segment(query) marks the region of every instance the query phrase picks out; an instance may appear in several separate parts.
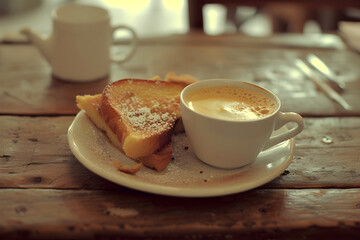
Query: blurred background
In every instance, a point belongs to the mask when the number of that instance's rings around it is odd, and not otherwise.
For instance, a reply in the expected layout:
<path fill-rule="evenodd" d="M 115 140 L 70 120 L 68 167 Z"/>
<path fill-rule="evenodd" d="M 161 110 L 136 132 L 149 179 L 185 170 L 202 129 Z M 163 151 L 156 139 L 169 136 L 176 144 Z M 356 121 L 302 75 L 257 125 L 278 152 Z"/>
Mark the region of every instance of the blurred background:
<path fill-rule="evenodd" d="M 109 10 L 112 19 L 112 24 L 125 24 L 134 28 L 140 37 L 155 37 L 173 34 L 183 34 L 192 31 L 202 31 L 206 34 L 211 35 L 231 34 L 240 33 L 251 36 L 260 37 L 282 32 L 312 33 L 325 32 L 335 32 L 337 28 L 337 23 L 342 20 L 355 21 L 360 20 L 359 1 L 355 0 L 331 0 L 325 1 L 321 0 L 285 1 L 236 0 L 218 1 L 194 0 L 75 0 L 71 1 L 67 0 L 0 0 L 0 34 L 15 32 L 25 26 L 30 26 L 35 30 L 46 33 L 51 31 L 51 10 L 61 4 L 68 2 L 74 2 L 99 6 Z"/>

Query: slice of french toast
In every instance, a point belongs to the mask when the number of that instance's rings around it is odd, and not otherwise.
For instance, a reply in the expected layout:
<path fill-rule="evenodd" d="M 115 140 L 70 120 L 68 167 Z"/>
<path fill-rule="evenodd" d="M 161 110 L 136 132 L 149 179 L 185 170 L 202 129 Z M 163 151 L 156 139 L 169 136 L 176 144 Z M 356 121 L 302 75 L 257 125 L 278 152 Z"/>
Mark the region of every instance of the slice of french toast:
<path fill-rule="evenodd" d="M 77 105 L 79 109 L 83 109 L 87 115 L 97 128 L 105 132 L 109 139 L 112 144 L 122 152 L 124 153 L 122 147 L 122 143 L 118 139 L 116 135 L 109 127 L 101 116 L 100 113 L 100 106 L 102 94 L 98 94 L 96 95 L 91 95 L 77 96 L 76 99 Z M 169 143 L 157 151 L 147 156 L 141 157 L 135 160 L 142 163 L 146 166 L 154 169 L 159 171 L 163 169 L 167 166 L 171 159 L 172 154 L 172 150 L 171 141 Z"/>
<path fill-rule="evenodd" d="M 78 108 L 83 109 L 95 125 L 100 129 L 106 133 L 112 143 L 129 157 L 141 162 L 146 166 L 158 170 L 164 169 L 168 164 L 171 159 L 172 152 L 171 139 L 174 129 L 174 125 L 181 115 L 179 97 L 182 90 L 187 84 L 161 81 L 154 81 L 134 79 L 124 79 L 107 85 L 102 94 L 94 95 L 77 96 L 76 100 Z"/>

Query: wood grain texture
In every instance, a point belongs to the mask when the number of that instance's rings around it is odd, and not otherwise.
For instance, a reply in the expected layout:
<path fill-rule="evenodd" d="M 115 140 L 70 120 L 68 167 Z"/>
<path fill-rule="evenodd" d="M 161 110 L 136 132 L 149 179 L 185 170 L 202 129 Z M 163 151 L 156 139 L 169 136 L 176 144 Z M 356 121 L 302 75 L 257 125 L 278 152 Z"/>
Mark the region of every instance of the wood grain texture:
<path fill-rule="evenodd" d="M 146 239 L 206 239 L 210 238 L 223 239 L 237 239 L 241 237 L 248 239 L 278 238 L 283 237 L 287 239 L 315 239 L 319 236 L 325 236 L 329 239 L 349 239 L 360 236 L 360 189 L 339 190 L 335 189 L 267 190 L 260 189 L 223 197 L 201 199 L 164 197 L 137 192 L 127 191 L 53 190 L 41 190 L 31 189 L 27 190 L 1 189 L 0 194 L 0 211 L 4 217 L 0 218 L 0 237 L 7 238 L 16 236 L 24 239 L 41 238 L 61 238 L 108 239 L 125 237 L 131 239 L 141 238 Z"/>
<path fill-rule="evenodd" d="M 313 39 L 297 36 L 260 39 L 231 37 L 192 36 L 188 36 L 151 40 L 142 40 L 138 50 L 131 60 L 121 65 L 113 64 L 108 78 L 101 81 L 83 84 L 63 82 L 52 78 L 50 67 L 33 45 L 0 45 L 0 239 L 210 239 L 360 239 L 360 107 L 359 103 L 360 89 L 360 55 L 343 49 L 341 39 L 323 35 Z M 278 95 L 282 102 L 282 111 L 297 111 L 305 117 L 305 130 L 296 137 L 295 155 L 291 164 L 279 177 L 265 185 L 253 190 L 227 196 L 208 198 L 178 198 L 149 194 L 129 189 L 110 182 L 87 170 L 71 153 L 67 139 L 67 130 L 78 111 L 75 105 L 75 96 L 79 94 L 95 94 L 101 92 L 107 83 L 124 78 L 150 78 L 156 75 L 165 76 L 170 70 L 180 74 L 190 74 L 200 79 L 219 78 L 230 78 L 253 82 L 269 89 Z M 346 112 L 336 104 L 332 102 L 294 67 L 293 60 L 310 52 L 319 55 L 348 85 L 342 96 L 355 107 L 354 111 Z M 330 45 L 322 46 L 326 39 L 331 41 Z"/>
<path fill-rule="evenodd" d="M 2 45 L 0 49 L 1 56 L 0 63 L 1 78 L 0 85 L 0 95 L 1 103 L 0 114 L 31 115 L 64 115 L 75 114 L 77 110 L 74 101 L 76 95 L 100 93 L 107 83 L 125 78 L 135 78 L 148 79 L 156 75 L 165 76 L 167 72 L 173 71 L 179 74 L 190 74 L 200 79 L 223 78 L 235 79 L 252 82 L 268 88 L 278 95 L 282 101 L 282 110 L 287 111 L 295 111 L 307 116 L 317 116 L 360 115 L 360 107 L 357 103 L 357 97 L 360 93 L 360 71 L 358 67 L 360 63 L 360 56 L 348 51 L 283 48 L 261 48 L 247 44 L 237 44 L 229 40 L 227 46 L 225 40 L 220 41 L 222 48 L 216 40 L 202 37 L 202 43 L 195 39 L 193 43 L 189 40 L 181 39 L 185 44 L 164 44 L 164 40 L 157 43 L 143 43 L 131 60 L 123 64 L 112 64 L 109 78 L 104 80 L 90 83 L 69 83 L 51 78 L 51 67 L 43 58 L 33 45 Z M 309 52 L 315 53 L 327 60 L 326 61 L 347 84 L 347 90 L 343 93 L 343 97 L 356 108 L 352 111 L 345 111 L 335 103 L 330 100 L 321 92 L 295 68 L 293 61 Z"/>
<path fill-rule="evenodd" d="M 80 164 L 72 154 L 69 148 L 67 137 L 67 130 L 74 117 L 18 117 L 2 116 L 0 122 L 0 173 L 3 177 L 0 182 L 0 187 L 39 188 L 96 188 L 101 189 L 107 186 L 113 187 L 116 186 L 91 173 Z"/>
<path fill-rule="evenodd" d="M 0 188 L 32 188 L 81 189 L 120 189 L 121 187 L 111 183 L 94 174 L 81 165 L 72 154 L 67 143 L 67 130 L 74 117 L 28 117 L 0 116 Z M 323 188 L 336 187 L 345 188 L 360 187 L 360 152 L 359 147 L 360 143 L 360 121 L 358 117 L 350 117 L 346 118 L 305 118 L 305 130 L 296 137 L 296 151 L 293 161 L 285 172 L 278 178 L 266 185 L 267 188 Z M 333 142 L 329 144 L 322 141 L 324 136 L 331 137 Z"/>
<path fill-rule="evenodd" d="M 42 56 L 35 47 L 26 45 L 2 45 L 0 49 L 1 53 L 4 58 L 0 63 L 1 78 L 0 85 L 1 113 L 6 114 L 33 115 L 53 115 L 74 114 L 76 111 L 75 96 L 78 94 L 94 94 L 100 92 L 107 83 L 107 80 L 89 83 L 85 85 L 77 83 L 70 83 L 57 80 L 52 78 L 51 73 L 51 67 Z"/>

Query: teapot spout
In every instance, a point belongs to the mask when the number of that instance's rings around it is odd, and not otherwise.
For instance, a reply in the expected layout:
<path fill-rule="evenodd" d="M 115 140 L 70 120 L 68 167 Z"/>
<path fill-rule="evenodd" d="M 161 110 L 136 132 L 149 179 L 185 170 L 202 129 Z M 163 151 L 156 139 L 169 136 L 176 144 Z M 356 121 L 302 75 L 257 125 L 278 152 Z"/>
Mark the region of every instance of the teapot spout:
<path fill-rule="evenodd" d="M 28 28 L 25 28 L 20 31 L 20 32 L 28 37 L 31 42 L 38 48 L 42 55 L 46 58 L 49 63 L 51 63 L 51 48 L 50 39 L 48 36 L 47 38 L 40 36 L 36 33 L 32 31 L 32 30 Z"/>

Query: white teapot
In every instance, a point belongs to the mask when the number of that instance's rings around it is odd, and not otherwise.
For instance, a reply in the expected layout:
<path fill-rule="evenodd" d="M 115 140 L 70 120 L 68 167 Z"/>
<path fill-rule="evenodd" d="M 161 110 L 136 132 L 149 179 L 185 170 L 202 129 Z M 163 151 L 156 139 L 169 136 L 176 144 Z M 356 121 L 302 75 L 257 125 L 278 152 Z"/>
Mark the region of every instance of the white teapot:
<path fill-rule="evenodd" d="M 111 61 L 123 62 L 127 60 L 132 56 L 136 49 L 137 43 L 137 37 L 135 31 L 128 26 L 120 25 L 112 27 L 110 24 L 110 18 L 108 12 L 104 9 L 93 6 L 70 3 L 62 5 L 53 11 L 53 31 L 51 35 L 46 37 L 39 36 L 28 28 L 21 29 L 21 32 L 26 35 L 50 63 L 52 67 L 52 72 L 54 77 L 62 80 L 82 82 L 92 81 L 106 78 L 109 74 Z M 131 49 L 126 56 L 119 60 L 110 59 L 110 49 L 112 42 L 113 33 L 119 29 L 124 29 L 129 31 L 132 36 Z"/>

